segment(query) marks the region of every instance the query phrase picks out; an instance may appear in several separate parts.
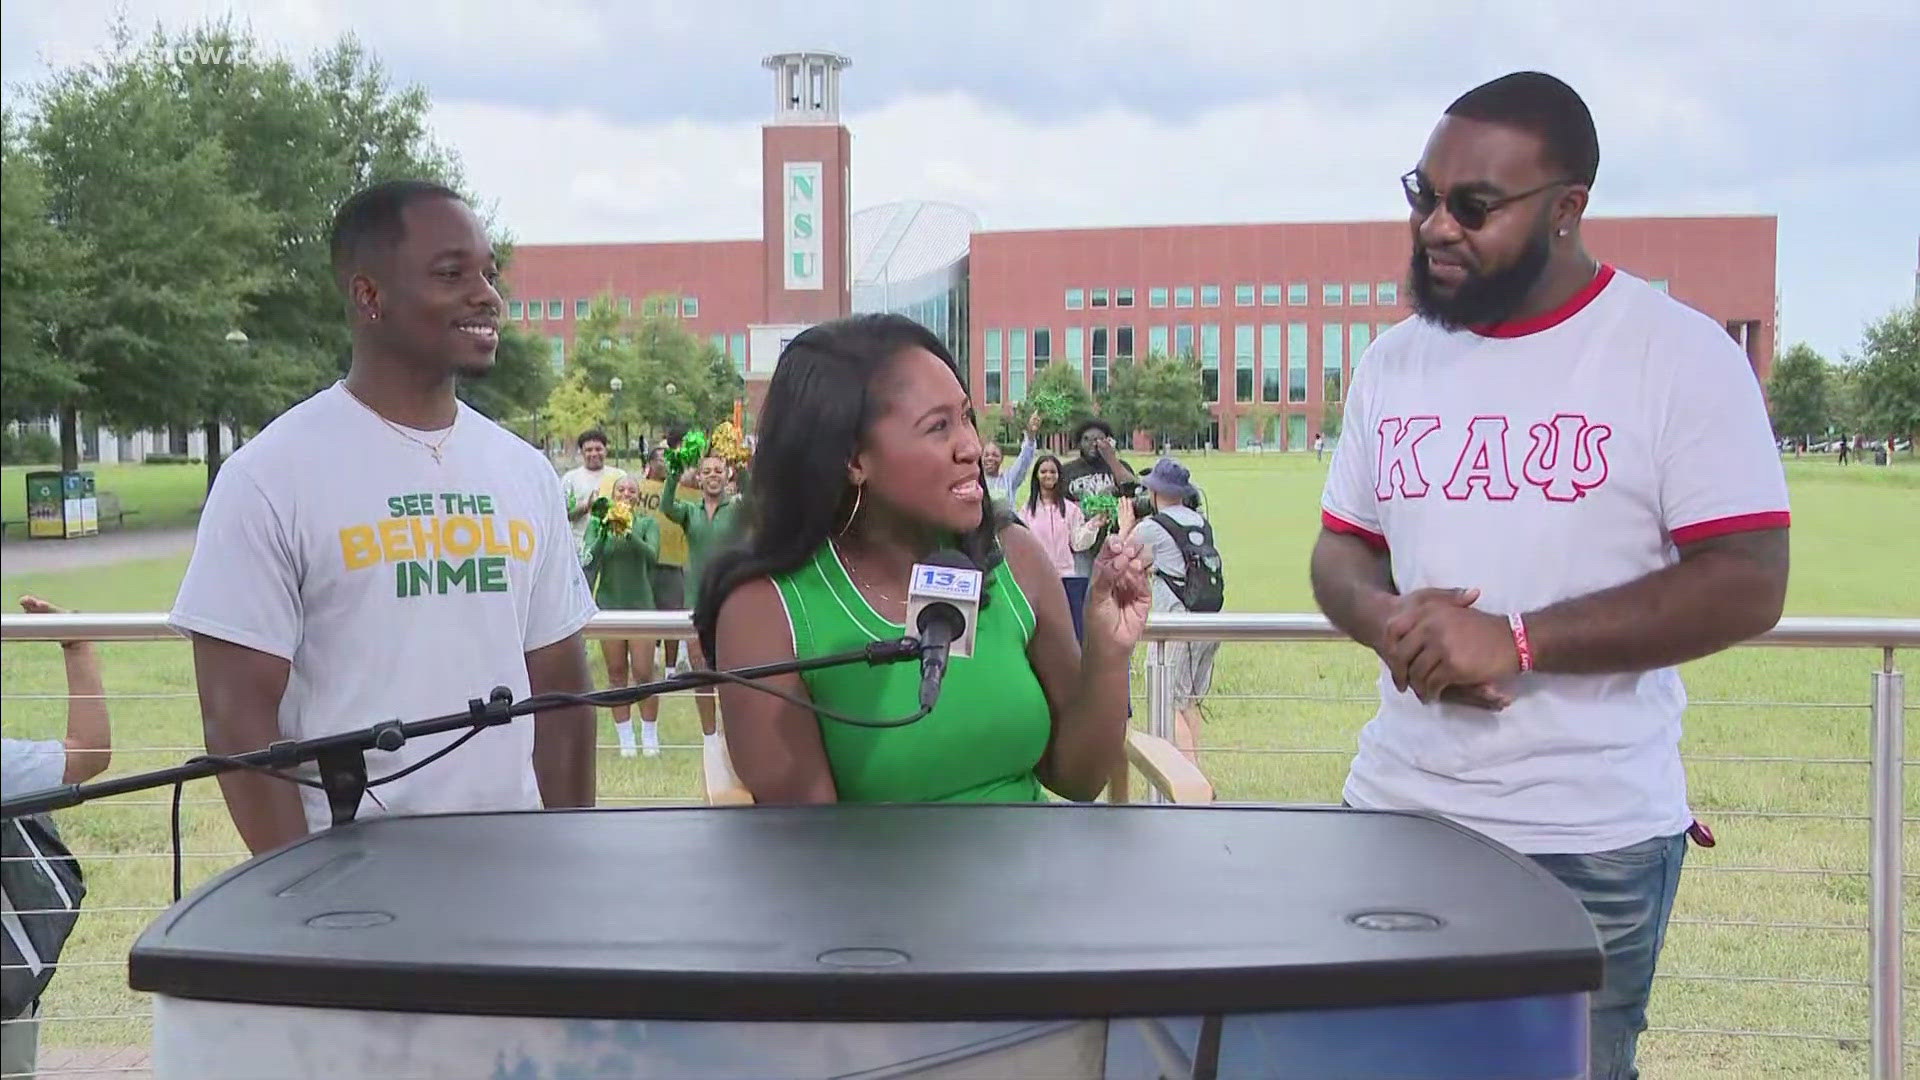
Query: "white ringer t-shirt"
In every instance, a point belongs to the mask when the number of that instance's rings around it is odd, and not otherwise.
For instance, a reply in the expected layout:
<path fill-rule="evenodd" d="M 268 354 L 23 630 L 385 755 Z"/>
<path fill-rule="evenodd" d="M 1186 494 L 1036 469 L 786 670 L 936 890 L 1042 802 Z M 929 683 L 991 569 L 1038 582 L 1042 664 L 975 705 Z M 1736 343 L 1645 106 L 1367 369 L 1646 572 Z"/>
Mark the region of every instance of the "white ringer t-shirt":
<path fill-rule="evenodd" d="M 1447 332 L 1418 317 L 1400 323 L 1373 342 L 1353 375 L 1343 428 L 1323 496 L 1323 525 L 1390 550 L 1394 583 L 1402 594 L 1424 587 L 1479 587 L 1478 608 L 1492 613 L 1525 612 L 1637 579 L 1677 562 L 1679 544 L 1745 530 L 1783 528 L 1789 523 L 1787 488 L 1757 380 L 1742 350 L 1716 322 L 1625 273 L 1603 266 L 1591 285 L 1553 314 L 1484 331 Z M 1396 689 L 1382 664 L 1380 710 L 1362 731 L 1344 797 L 1358 807 L 1432 810 L 1525 853 L 1591 853 L 1683 831 L 1691 821 L 1678 747 L 1686 695 L 1676 669 L 1596 676 L 1529 673 L 1513 682 L 1514 704 L 1500 713 L 1449 704 L 1425 705 Z"/>

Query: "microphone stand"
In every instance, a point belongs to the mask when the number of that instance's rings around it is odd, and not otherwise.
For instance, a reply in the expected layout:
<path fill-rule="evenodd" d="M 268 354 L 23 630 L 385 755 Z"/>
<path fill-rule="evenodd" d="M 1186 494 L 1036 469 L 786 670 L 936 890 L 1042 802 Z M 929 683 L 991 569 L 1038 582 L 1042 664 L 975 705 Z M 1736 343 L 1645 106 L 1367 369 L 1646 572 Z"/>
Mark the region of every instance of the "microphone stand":
<path fill-rule="evenodd" d="M 177 766 L 89 784 L 63 785 L 0 801 L 0 821 L 67 808 L 100 798 L 173 785 L 241 769 L 285 769 L 315 761 L 320 784 L 327 795 L 334 827 L 352 822 L 368 785 L 365 756 L 367 750 L 397 751 L 411 738 L 466 728 L 476 729 L 495 726 L 542 711 L 585 704 L 600 707 L 630 704 L 661 694 L 729 682 L 863 663 L 873 666 L 918 658 L 924 649 L 917 638 L 909 637 L 819 657 L 761 665 L 724 672 L 697 670 L 655 682 L 582 694 L 546 694 L 515 701 L 507 687 L 496 687 L 485 701 L 471 698 L 465 711 L 409 722 L 385 720 L 365 729 L 308 739 L 278 741 L 263 749 L 229 757 L 201 757 Z"/>

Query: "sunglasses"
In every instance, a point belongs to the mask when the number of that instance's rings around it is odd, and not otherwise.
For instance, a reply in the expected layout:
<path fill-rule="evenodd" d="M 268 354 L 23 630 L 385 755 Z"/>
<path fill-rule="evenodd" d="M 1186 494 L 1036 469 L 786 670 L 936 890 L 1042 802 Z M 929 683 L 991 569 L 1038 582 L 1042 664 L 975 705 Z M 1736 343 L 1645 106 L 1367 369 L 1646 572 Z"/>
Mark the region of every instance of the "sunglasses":
<path fill-rule="evenodd" d="M 1424 218 L 1430 215 L 1444 201 L 1450 216 L 1466 231 L 1476 231 L 1484 227 L 1490 215 L 1508 205 L 1554 188 L 1574 183 L 1570 180 L 1557 180 L 1512 195 L 1494 196 L 1456 189 L 1440 196 L 1415 169 L 1402 176 L 1401 181 L 1409 206 Z"/>

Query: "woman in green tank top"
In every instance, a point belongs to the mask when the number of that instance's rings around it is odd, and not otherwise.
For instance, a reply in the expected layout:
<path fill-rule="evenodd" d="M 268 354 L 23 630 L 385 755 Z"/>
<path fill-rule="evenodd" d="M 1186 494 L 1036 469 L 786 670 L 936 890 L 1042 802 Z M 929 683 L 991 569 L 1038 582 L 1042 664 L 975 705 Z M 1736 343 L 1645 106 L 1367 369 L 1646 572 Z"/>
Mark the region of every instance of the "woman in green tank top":
<path fill-rule="evenodd" d="M 716 667 L 754 665 L 839 652 L 906 636 L 907 584 L 912 565 L 940 547 L 957 549 L 986 571 L 972 657 L 952 657 L 935 709 L 915 723 L 882 729 L 847 725 L 751 688 L 727 684 L 719 690 L 734 770 L 758 802 L 1040 801 L 1050 792 L 1075 801 L 1095 799 L 1124 759 L 1128 662 L 1150 607 L 1148 565 L 1138 548 L 1115 539 L 1096 560 L 1085 611 L 1085 654 L 1077 643 L 1063 587 L 1039 541 L 986 501 L 980 442 L 955 363 L 938 338 L 903 316 L 867 315 L 821 324 L 796 337 L 782 353 L 762 409 L 745 537 L 709 562 L 695 612 L 696 628 Z M 772 687 L 819 708 L 862 720 L 893 721 L 918 712 L 919 666 L 907 662 L 878 666 L 854 665 L 765 680 Z"/>

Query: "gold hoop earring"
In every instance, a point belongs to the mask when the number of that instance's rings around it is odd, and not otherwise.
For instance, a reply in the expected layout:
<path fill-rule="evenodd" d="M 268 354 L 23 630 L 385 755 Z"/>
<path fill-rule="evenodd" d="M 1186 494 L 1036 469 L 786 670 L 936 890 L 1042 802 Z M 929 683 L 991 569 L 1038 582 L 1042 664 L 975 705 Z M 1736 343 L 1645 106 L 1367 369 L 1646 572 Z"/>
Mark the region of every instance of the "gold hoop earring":
<path fill-rule="evenodd" d="M 857 517 L 862 504 L 864 489 L 864 484 L 856 485 L 856 499 L 855 504 L 847 520 L 838 531 L 837 535 L 844 536 L 850 529 Z"/>

